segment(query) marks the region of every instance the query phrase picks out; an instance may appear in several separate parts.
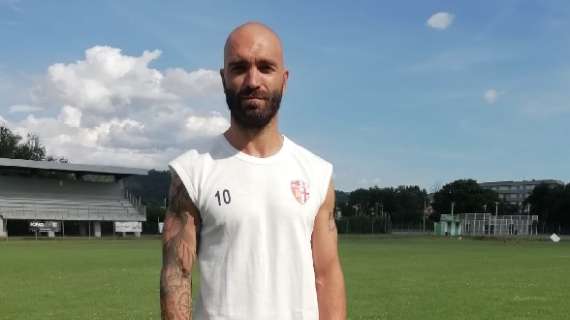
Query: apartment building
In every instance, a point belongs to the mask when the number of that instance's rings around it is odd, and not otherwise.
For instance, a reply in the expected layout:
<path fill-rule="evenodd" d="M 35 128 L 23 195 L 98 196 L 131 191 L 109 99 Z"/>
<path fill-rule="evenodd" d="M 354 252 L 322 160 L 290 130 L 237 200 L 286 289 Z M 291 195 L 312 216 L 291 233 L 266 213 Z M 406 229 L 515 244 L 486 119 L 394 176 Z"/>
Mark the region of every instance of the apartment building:
<path fill-rule="evenodd" d="M 507 181 L 485 182 L 478 184 L 483 188 L 493 190 L 499 194 L 499 198 L 508 202 L 511 204 L 521 206 L 526 198 L 530 195 L 533 189 L 538 185 L 544 183 L 553 186 L 565 184 L 561 181 L 552 179 L 536 180 L 532 180 L 514 181 Z"/>

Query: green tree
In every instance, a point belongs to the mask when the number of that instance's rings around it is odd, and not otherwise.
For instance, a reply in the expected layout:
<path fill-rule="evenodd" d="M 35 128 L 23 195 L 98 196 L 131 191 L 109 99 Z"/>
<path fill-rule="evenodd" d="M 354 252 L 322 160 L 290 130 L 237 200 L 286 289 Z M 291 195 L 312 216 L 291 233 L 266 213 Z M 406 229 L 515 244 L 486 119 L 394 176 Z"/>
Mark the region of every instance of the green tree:
<path fill-rule="evenodd" d="M 525 201 L 525 205 L 530 204 L 531 209 L 531 213 L 539 216 L 539 220 L 546 225 L 570 228 L 570 183 L 564 186 L 556 185 L 540 184 L 535 187 L 529 196 Z"/>
<path fill-rule="evenodd" d="M 398 205 L 397 209 L 393 211 L 392 218 L 393 223 L 405 225 L 406 224 L 418 223 L 422 221 L 424 208 L 426 206 L 427 198 L 427 192 L 417 186 L 400 186 L 394 190 L 396 200 Z"/>
<path fill-rule="evenodd" d="M 26 140 L 22 142 L 22 137 L 12 132 L 9 128 L 0 125 L 0 157 L 5 158 L 33 160 L 39 161 L 40 160 L 45 160 L 46 156 L 46 149 L 41 144 L 38 136 L 34 134 L 28 134 Z"/>
<path fill-rule="evenodd" d="M 12 133 L 12 131 L 8 128 L 0 125 L 0 157 L 5 158 L 13 158 L 14 153 L 21 139 L 21 137 L 17 135 Z"/>
<path fill-rule="evenodd" d="M 434 194 L 434 201 L 432 205 L 438 215 L 450 213 L 451 209 L 451 203 L 454 202 L 454 213 L 478 212 L 482 212 L 485 208 L 487 212 L 493 212 L 496 202 L 500 203 L 500 201 L 497 193 L 491 190 L 483 189 L 474 179 L 460 179 L 444 185 L 439 191 Z"/>
<path fill-rule="evenodd" d="M 14 153 L 14 158 L 21 159 L 40 161 L 41 160 L 45 160 L 46 153 L 46 149 L 40 143 L 39 136 L 32 134 L 28 134 L 27 139 L 24 143 L 20 143 Z"/>
<path fill-rule="evenodd" d="M 417 186 L 400 186 L 396 188 L 380 188 L 376 186 L 366 189 L 359 189 L 355 190 L 349 194 L 348 206 L 343 208 L 343 216 L 350 216 L 355 215 L 368 216 L 383 213 L 390 215 L 392 222 L 402 225 L 421 222 L 424 208 L 427 198 L 427 192 Z"/>
<path fill-rule="evenodd" d="M 24 141 L 21 136 L 12 132 L 9 128 L 0 125 L 0 158 L 22 159 L 26 160 L 43 161 L 55 161 L 63 163 L 69 163 L 68 159 L 64 157 L 46 156 L 46 148 L 40 143 L 40 139 L 38 135 L 30 133 L 28 133 Z"/>

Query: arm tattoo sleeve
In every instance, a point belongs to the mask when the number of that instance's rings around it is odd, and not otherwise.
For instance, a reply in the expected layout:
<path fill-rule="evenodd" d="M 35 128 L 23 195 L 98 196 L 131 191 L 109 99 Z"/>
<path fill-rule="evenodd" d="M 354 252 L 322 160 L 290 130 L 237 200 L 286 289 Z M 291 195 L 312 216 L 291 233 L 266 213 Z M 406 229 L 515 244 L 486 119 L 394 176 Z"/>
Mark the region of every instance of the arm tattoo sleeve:
<path fill-rule="evenodd" d="M 173 174 L 172 181 L 170 186 L 169 195 L 169 203 L 168 205 L 169 211 L 175 214 L 181 218 L 183 218 L 185 213 L 192 209 L 192 202 L 183 184 L 181 179 L 174 173 Z"/>
<path fill-rule="evenodd" d="M 196 256 L 197 241 L 196 236 L 196 229 L 197 223 L 195 215 L 197 211 L 193 205 L 179 177 L 173 174 L 169 195 L 169 207 L 165 218 L 163 234 L 163 262 L 160 279 L 160 290 L 161 318 L 166 320 L 186 320 L 191 319 L 191 269 Z"/>
<path fill-rule="evenodd" d="M 335 217 L 334 212 L 334 210 L 331 210 L 329 216 L 329 231 L 333 232 L 337 230 L 336 225 Z"/>

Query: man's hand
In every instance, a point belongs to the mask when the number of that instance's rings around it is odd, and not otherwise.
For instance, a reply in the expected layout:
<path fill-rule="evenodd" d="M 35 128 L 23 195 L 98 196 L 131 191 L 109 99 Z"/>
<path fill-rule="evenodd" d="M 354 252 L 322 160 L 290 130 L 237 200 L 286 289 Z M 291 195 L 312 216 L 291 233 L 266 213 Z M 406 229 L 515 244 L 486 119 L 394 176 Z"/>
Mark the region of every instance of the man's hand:
<path fill-rule="evenodd" d="M 335 196 L 333 183 L 331 181 L 325 200 L 316 216 L 312 237 L 312 251 L 314 263 L 319 313 L 319 320 L 328 320 L 337 319 L 342 320 L 346 319 L 346 301 L 344 280 L 339 258 L 338 254 L 337 239 L 337 231 L 334 214 L 335 202 Z"/>
<path fill-rule="evenodd" d="M 169 192 L 169 204 L 164 223 L 163 236 L 163 261 L 160 279 L 160 289 L 161 319 L 166 320 L 186 320 L 191 319 L 191 273 L 193 264 L 196 259 L 199 223 L 200 223 L 198 211 L 192 202 L 181 180 L 176 173 L 172 172 L 172 180 Z"/>

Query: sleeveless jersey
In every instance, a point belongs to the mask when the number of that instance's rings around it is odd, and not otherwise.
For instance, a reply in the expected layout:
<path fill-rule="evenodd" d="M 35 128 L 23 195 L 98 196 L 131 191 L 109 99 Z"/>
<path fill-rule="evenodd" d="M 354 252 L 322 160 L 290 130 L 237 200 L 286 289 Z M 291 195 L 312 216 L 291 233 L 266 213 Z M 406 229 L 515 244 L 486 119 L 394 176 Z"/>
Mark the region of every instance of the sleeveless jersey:
<path fill-rule="evenodd" d="M 199 210 L 201 219 L 198 249 L 198 263 L 200 274 L 200 290 L 194 306 L 194 319 L 232 320 L 237 319 L 262 320 L 318 319 L 318 308 L 311 245 L 311 236 L 316 215 L 326 196 L 332 173 L 332 165 L 285 137 L 281 149 L 274 155 L 264 158 L 254 157 L 239 151 L 232 147 L 223 135 L 219 135 L 202 150 L 194 149 L 188 151 L 169 163 L 170 168 L 176 172 L 184 184 L 191 199 Z"/>

